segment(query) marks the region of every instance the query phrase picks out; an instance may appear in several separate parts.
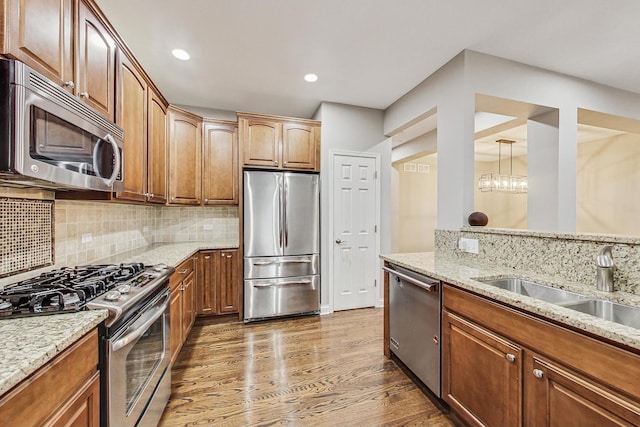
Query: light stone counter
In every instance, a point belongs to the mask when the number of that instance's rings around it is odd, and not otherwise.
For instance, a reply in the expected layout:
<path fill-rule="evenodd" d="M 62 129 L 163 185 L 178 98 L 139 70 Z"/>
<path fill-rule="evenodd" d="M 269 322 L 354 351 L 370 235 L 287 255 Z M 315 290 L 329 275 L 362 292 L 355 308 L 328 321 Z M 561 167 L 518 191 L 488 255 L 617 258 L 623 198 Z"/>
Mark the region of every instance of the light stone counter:
<path fill-rule="evenodd" d="M 430 253 L 413 253 L 381 255 L 381 258 L 397 265 L 446 282 L 467 290 L 533 313 L 594 334 L 636 349 L 640 349 L 640 330 L 605 320 L 557 305 L 505 290 L 475 280 L 508 277 L 519 277 L 592 296 L 599 299 L 606 299 L 625 304 L 640 307 L 640 296 L 619 291 L 611 293 L 598 291 L 594 288 L 579 283 L 560 280 L 556 277 L 543 275 L 515 269 L 478 265 L 470 261 L 455 260 Z"/>
<path fill-rule="evenodd" d="M 93 329 L 107 317 L 108 312 L 104 310 L 93 310 L 74 313 L 60 314 L 0 320 L 0 336 L 2 340 L 0 347 L 0 396 L 6 392 Z"/>
<path fill-rule="evenodd" d="M 0 319 L 0 337 L 2 341 L 0 348 L 0 396 L 6 392 L 45 364 L 107 318 L 107 310 L 90 310 L 75 313 L 59 314 L 9 319 Z M 238 247 L 237 241 L 159 243 L 97 261 L 93 264 L 117 264 L 125 262 L 141 262 L 145 264 L 167 264 L 175 267 L 200 250 L 213 249 L 229 249 Z M 26 276 L 19 279 L 24 280 Z"/>

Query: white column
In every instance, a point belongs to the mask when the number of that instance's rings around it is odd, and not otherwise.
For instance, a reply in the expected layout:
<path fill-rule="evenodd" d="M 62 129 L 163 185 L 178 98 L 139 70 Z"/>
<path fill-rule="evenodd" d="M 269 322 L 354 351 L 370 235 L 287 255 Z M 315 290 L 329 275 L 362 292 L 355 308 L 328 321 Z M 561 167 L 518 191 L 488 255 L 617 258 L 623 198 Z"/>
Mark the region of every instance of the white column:
<path fill-rule="evenodd" d="M 528 172 L 527 225 L 528 230 L 545 231 L 556 231 L 558 227 L 558 197 L 559 163 L 558 157 L 559 151 L 559 114 L 557 110 L 528 120 L 527 125 L 527 156 Z"/>
<path fill-rule="evenodd" d="M 460 81 L 458 87 L 453 88 L 438 105 L 437 146 L 438 165 L 437 228 L 454 230 L 466 225 L 469 214 L 473 212 L 474 204 L 474 192 L 476 184 L 474 177 L 474 128 L 475 98 L 473 92 L 465 89 L 465 85 Z"/>
<path fill-rule="evenodd" d="M 576 149 L 577 131 L 577 111 L 573 109 L 561 109 L 544 114 L 528 120 L 527 133 L 528 180 L 529 187 L 527 203 L 528 215 L 528 230 L 541 231 L 575 232 L 576 196 L 576 171 L 577 153 Z"/>

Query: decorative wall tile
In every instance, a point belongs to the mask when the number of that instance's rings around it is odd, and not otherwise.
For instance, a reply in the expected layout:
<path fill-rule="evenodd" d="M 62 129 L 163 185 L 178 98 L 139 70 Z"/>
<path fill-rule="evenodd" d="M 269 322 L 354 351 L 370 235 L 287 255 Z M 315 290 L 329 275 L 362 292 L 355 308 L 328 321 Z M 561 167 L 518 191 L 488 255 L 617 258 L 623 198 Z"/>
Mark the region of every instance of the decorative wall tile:
<path fill-rule="evenodd" d="M 54 260 L 53 243 L 53 202 L 49 200 L 39 200 L 4 198 L 0 198 L 0 277 L 31 269 L 53 264 Z"/>

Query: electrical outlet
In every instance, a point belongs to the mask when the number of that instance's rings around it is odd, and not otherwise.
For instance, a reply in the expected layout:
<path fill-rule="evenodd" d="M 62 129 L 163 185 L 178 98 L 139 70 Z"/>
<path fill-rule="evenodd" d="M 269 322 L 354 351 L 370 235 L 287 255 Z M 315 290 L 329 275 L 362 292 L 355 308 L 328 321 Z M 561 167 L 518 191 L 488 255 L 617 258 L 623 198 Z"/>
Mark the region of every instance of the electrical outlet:
<path fill-rule="evenodd" d="M 209 231 L 214 229 L 214 228 L 213 224 L 205 224 L 204 223 L 203 228 L 206 232 L 207 230 Z"/>
<path fill-rule="evenodd" d="M 458 242 L 458 248 L 460 251 L 465 252 L 477 254 L 479 253 L 479 249 L 478 240 L 476 239 L 460 238 Z"/>
<path fill-rule="evenodd" d="M 90 233 L 84 233 L 86 234 L 82 234 L 81 238 L 81 242 L 84 243 L 88 243 L 92 241 L 92 234 Z"/>

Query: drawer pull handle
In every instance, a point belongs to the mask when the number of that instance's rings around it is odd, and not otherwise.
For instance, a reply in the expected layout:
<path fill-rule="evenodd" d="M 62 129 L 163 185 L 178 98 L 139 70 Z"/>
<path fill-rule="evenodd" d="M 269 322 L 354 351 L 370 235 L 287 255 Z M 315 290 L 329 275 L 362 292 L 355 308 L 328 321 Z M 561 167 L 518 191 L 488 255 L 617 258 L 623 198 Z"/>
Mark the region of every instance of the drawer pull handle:
<path fill-rule="evenodd" d="M 186 268 L 182 270 L 178 273 L 182 274 L 186 274 L 189 270 L 190 269 Z"/>
<path fill-rule="evenodd" d="M 538 369 L 534 369 L 533 371 L 533 375 L 537 378 L 543 378 L 544 373 L 543 372 L 542 370 Z"/>
<path fill-rule="evenodd" d="M 506 354 L 506 359 L 510 362 L 515 362 L 516 358 L 516 356 L 512 354 Z"/>

